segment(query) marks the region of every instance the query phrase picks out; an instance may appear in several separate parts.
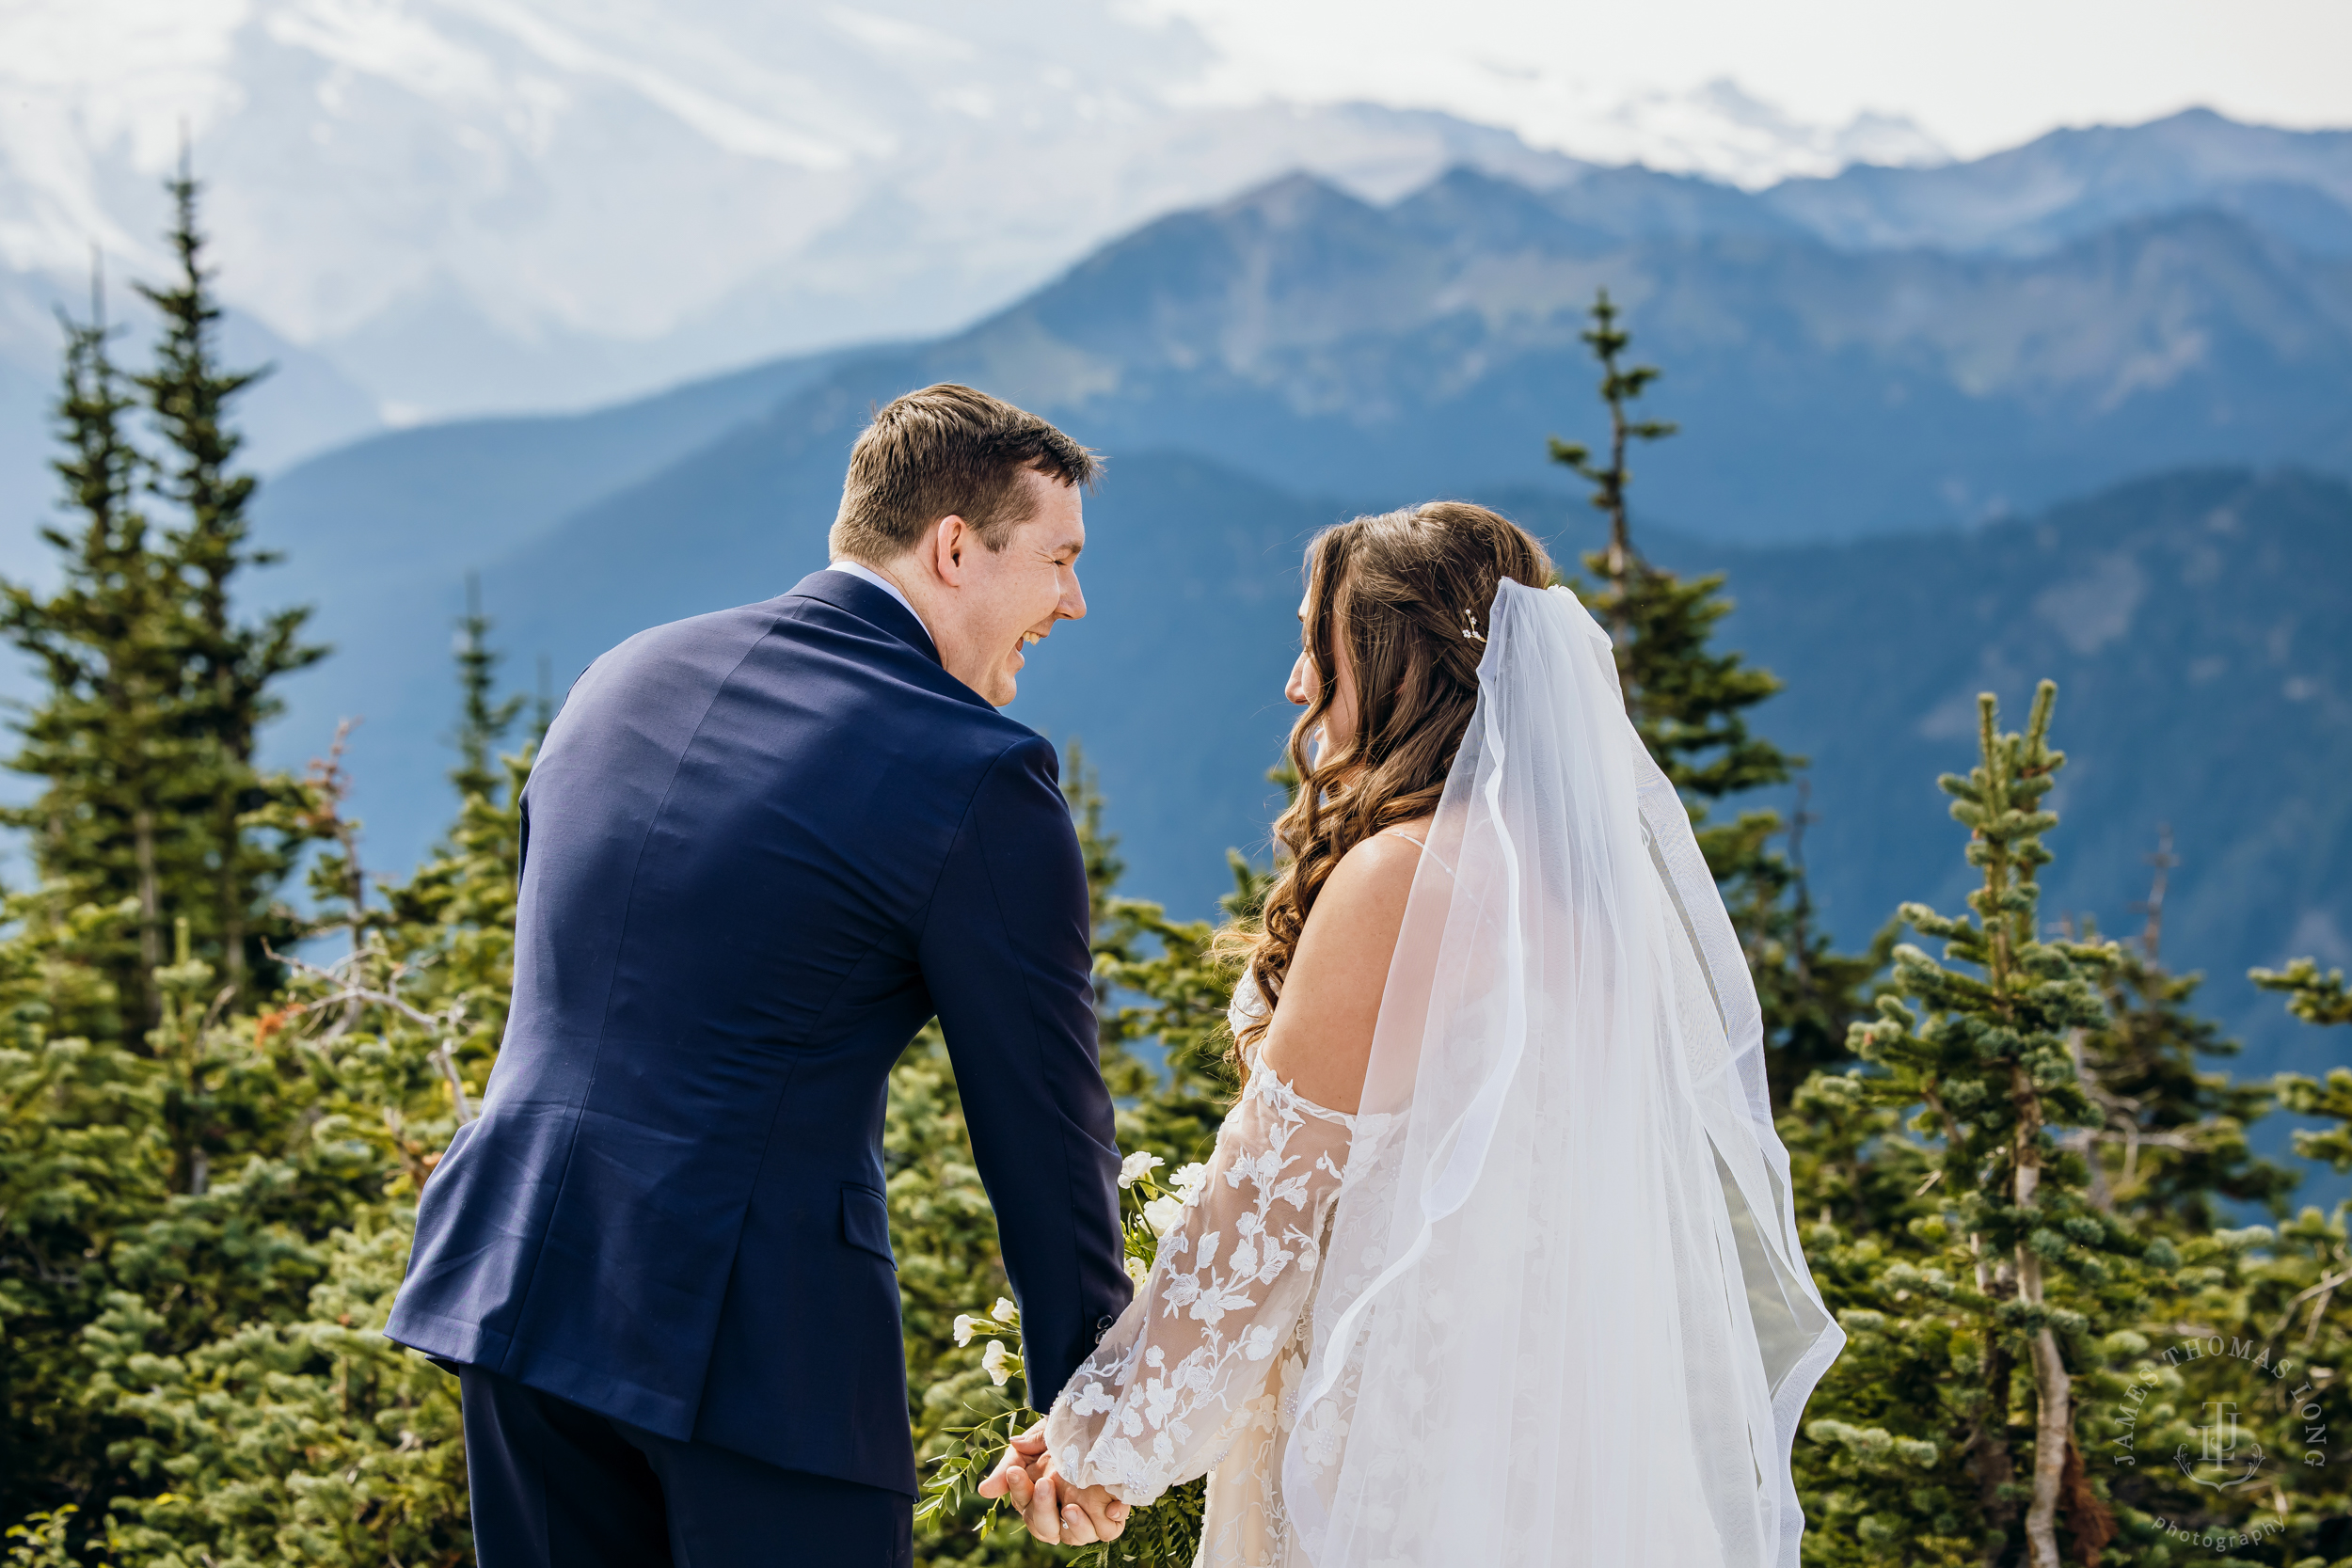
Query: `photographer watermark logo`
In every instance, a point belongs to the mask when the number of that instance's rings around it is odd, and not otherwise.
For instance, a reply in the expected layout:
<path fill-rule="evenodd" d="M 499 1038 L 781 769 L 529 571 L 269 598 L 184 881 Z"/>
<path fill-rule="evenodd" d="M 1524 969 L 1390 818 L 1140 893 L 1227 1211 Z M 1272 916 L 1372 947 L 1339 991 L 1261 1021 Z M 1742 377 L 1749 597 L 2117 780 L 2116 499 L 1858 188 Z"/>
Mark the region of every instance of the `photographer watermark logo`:
<path fill-rule="evenodd" d="M 2188 1482 L 2215 1493 L 2214 1507 L 2230 1511 L 2222 1497 L 2268 1494 L 2254 1514 L 2238 1524 L 2185 1524 L 2158 1516 L 2153 1523 L 2166 1534 L 2214 1552 L 2258 1544 L 2285 1528 L 2290 1481 L 2284 1474 L 2297 1463 L 2312 1468 L 2325 1467 L 2327 1431 L 2312 1382 L 2285 1358 L 2274 1358 L 2267 1343 L 2210 1335 L 2187 1338 L 2150 1354 L 2146 1370 L 2134 1380 L 2111 1413 L 2110 1462 L 2119 1466 L 2137 1465 L 2140 1418 L 2153 1395 L 2162 1425 L 2182 1418 L 2196 1440 L 2172 1443 L 2171 1462 Z M 2248 1374 L 2282 1386 L 2284 1412 L 2277 1412 L 2262 1385 Z M 2257 1437 L 2257 1428 L 2272 1440 L 2269 1451 Z"/>
<path fill-rule="evenodd" d="M 2201 1437 L 2198 1452 L 2184 1444 L 2175 1449 L 2175 1465 L 2194 1483 L 2221 1490 L 2244 1486 L 2254 1481 L 2264 1465 L 2265 1450 L 2242 1431 L 2238 1423 L 2238 1405 L 2231 1400 L 2212 1400 L 2204 1403 L 2205 1424 L 2194 1426 Z"/>

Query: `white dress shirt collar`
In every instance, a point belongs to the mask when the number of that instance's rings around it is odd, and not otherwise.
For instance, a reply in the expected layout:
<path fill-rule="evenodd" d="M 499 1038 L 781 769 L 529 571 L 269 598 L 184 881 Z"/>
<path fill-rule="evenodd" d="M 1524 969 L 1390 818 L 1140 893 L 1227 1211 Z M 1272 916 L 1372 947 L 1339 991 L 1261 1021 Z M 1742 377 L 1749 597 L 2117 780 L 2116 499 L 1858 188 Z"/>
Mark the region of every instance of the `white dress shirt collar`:
<path fill-rule="evenodd" d="M 922 619 L 899 587 L 871 567 L 851 560 L 836 560 L 829 563 L 828 569 L 855 577 L 887 593 L 921 623 Z"/>

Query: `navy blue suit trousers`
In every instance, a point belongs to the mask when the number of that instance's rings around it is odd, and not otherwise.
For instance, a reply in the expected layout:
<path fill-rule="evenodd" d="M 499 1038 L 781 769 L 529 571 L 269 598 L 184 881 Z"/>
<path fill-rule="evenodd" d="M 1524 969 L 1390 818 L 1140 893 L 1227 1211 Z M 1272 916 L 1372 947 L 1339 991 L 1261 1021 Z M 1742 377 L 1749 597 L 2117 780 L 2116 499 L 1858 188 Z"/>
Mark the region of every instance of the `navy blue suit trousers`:
<path fill-rule="evenodd" d="M 1051 745 L 945 673 L 920 623 L 887 593 L 845 573 L 817 572 L 783 597 L 647 630 L 602 657 L 581 676 L 554 722 L 526 788 L 513 1010 L 479 1118 L 460 1131 L 421 1195 L 410 1266 L 386 1331 L 395 1340 L 670 1440 L 707 1445 L 777 1467 L 912 1495 L 916 1489 L 882 1145 L 887 1072 L 916 1030 L 936 1015 L 951 1053 L 980 1175 L 997 1203 L 1004 1266 L 1024 1318 L 1024 1354 L 1041 1398 L 1062 1385 L 1130 1298 L 1118 1227 L 1112 1105 L 1098 1069 L 1084 870 Z"/>
<path fill-rule="evenodd" d="M 475 1367 L 461 1372 L 476 1568 L 912 1568 L 912 1505 L 901 1493 L 781 1468 L 707 1444 L 682 1443 L 614 1420 Z"/>

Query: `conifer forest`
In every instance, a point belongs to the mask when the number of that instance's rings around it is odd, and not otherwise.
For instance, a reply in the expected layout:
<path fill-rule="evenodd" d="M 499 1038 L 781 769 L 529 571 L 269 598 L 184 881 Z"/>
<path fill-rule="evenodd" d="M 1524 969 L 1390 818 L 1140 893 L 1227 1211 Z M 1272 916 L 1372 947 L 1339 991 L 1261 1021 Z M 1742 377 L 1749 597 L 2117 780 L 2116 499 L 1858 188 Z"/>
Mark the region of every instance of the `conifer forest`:
<path fill-rule="evenodd" d="M 303 771 L 271 771 L 256 748 L 287 675 L 332 655 L 336 627 L 242 609 L 256 567 L 237 406 L 253 375 L 223 360 L 196 183 L 175 182 L 177 276 L 147 290 L 159 335 L 135 350 L 93 309 L 68 321 L 55 417 L 54 589 L 0 589 L 0 626 L 40 681 L 11 739 L 22 856 L 0 933 L 0 1504 L 9 1564 L 135 1568 L 450 1568 L 471 1561 L 456 1378 L 380 1337 L 405 1263 L 418 1195 L 493 1073 L 507 1005 L 522 789 L 548 706 L 509 693 L 491 620 L 476 606 L 457 628 L 446 832 L 419 866 L 372 863 L 337 736 Z M 1674 427 L 1647 417 L 1631 319 L 1601 293 L 1585 332 L 1596 383 L 1557 388 L 1550 456 L 1592 486 L 1590 516 L 1531 525 L 1597 542 L 1570 582 L 1613 636 L 1634 723 L 1684 797 L 1751 958 L 1766 1016 L 1772 1083 L 1811 1264 L 1851 1342 L 1810 1404 L 1793 1456 L 1817 1568 L 2351 1563 L 2352 1257 L 2346 1205 L 2299 1196 L 2308 1167 L 2352 1173 L 2352 1074 L 2233 1076 L 2233 1042 L 2199 1010 L 2198 956 L 2163 945 L 2161 855 L 2141 930 L 2099 931 L 2039 904 L 2040 877 L 2077 827 L 2047 806 L 2067 757 L 2068 695 L 2045 681 L 2024 714 L 1981 700 L 1973 744 L 1954 743 L 1943 851 L 1972 877 L 1964 909 L 1901 904 L 1875 932 L 1823 930 L 1806 894 L 1803 811 L 1772 812 L 1804 767 L 1760 732 L 1777 679 L 1719 643 L 1737 582 L 1653 566 L 1628 513 L 1632 456 L 1670 463 Z M 1122 882 L 1116 800 L 1102 799 L 1078 741 L 1058 737 L 1092 892 L 1103 1069 L 1119 1101 L 1120 1146 L 1178 1166 L 1207 1157 L 1228 1096 L 1225 970 L 1209 922 L 1182 921 Z M 889 1200 L 919 1454 L 963 1454 L 970 1431 L 1038 1401 L 971 1327 L 1007 1290 L 946 1050 L 928 1029 L 896 1067 L 888 1115 Z M 941 1565 L 1189 1560 L 1142 1529 L 1111 1548 L 1047 1549 L 991 1518 L 950 1464 L 917 1535 L 917 1559 Z M 2304 960 L 2254 977 L 2304 1029 L 2352 1032 L 2344 978 Z M 1235 851 L 1225 917 L 1248 922 L 1270 871 Z M 2264 1117 L 2294 1118 L 2296 1166 L 2257 1151 Z"/>

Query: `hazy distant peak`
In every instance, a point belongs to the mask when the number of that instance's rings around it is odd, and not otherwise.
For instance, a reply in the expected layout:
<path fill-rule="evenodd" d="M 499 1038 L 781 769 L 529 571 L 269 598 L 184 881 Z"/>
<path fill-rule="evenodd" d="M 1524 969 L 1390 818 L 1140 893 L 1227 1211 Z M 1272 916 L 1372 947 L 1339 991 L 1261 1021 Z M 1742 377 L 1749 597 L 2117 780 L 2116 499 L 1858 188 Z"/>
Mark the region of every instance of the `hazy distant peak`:
<path fill-rule="evenodd" d="M 1221 220 L 1246 215 L 1256 217 L 1278 229 L 1298 229 L 1327 221 L 1340 214 L 1370 212 L 1371 205 L 1334 183 L 1304 169 L 1293 170 L 1208 208 L 1209 214 Z"/>
<path fill-rule="evenodd" d="M 2293 230 L 2283 237 L 2331 253 L 2329 205 L 2346 209 L 2345 221 L 2352 224 L 2352 131 L 2304 132 L 2239 123 L 2208 109 L 2192 109 L 2144 125 L 2071 128 L 2053 131 L 2021 147 L 1963 164 L 1914 171 L 1855 166 L 1829 179 L 1794 179 L 1766 193 L 1766 200 L 1838 245 L 1855 248 L 1930 247 L 2033 254 L 2127 217 L 2196 206 L 2271 205 Z M 2300 219 L 2275 202 L 2280 189 L 2304 190 L 2317 198 Z"/>
<path fill-rule="evenodd" d="M 1947 148 L 1908 117 L 1864 111 L 1841 126 L 1800 121 L 1778 106 L 1755 97 L 1729 78 L 1720 78 L 1684 95 L 1654 94 L 1631 101 L 1618 113 L 1623 121 L 1649 137 L 1669 141 L 1680 157 L 1655 152 L 1636 160 L 1670 171 L 1708 175 L 1748 188 L 1759 188 L 1800 174 L 1835 173 L 1856 165 L 1907 167 L 1929 166 L 1952 161 Z"/>
<path fill-rule="evenodd" d="M 1523 128 L 1532 140 L 1596 164 L 1632 165 L 1703 177 L 1753 191 L 1794 176 L 1829 176 L 1858 163 L 1907 166 L 1931 166 L 1949 161 L 1949 150 L 1909 118 L 1865 112 L 1839 126 L 1803 120 L 1724 78 L 1685 89 L 1652 88 L 1629 94 L 1597 87 L 1572 70 L 1498 70 L 1493 84 L 1497 117 Z"/>

